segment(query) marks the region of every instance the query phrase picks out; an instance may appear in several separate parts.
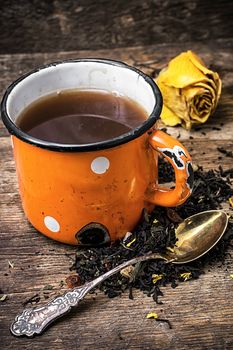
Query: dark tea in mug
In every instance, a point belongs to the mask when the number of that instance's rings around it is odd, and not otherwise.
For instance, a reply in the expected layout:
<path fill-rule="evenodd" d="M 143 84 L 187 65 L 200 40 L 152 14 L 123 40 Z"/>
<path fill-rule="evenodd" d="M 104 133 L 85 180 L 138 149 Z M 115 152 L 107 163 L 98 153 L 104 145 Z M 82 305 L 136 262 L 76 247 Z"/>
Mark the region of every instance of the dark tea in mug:
<path fill-rule="evenodd" d="M 32 136 L 38 139 L 51 142 L 65 144 L 82 144 L 93 143 L 108 140 L 126 133 L 143 123 L 147 118 L 146 111 L 136 102 L 125 96 L 115 93 L 98 90 L 65 90 L 42 97 L 30 104 L 18 117 L 16 122 L 20 129 Z"/>

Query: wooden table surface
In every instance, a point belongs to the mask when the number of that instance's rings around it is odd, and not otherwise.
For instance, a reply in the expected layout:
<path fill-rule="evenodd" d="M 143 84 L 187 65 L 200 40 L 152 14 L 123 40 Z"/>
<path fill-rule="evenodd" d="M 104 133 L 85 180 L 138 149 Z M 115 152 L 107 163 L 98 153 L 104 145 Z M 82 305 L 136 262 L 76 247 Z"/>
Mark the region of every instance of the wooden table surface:
<path fill-rule="evenodd" d="M 69 269 L 75 254 L 75 247 L 60 244 L 46 238 L 34 230 L 27 221 L 21 207 L 9 135 L 0 121 L 0 288 L 8 298 L 0 304 L 0 349 L 51 349 L 55 350 L 82 349 L 184 349 L 233 349 L 233 280 L 228 277 L 233 271 L 232 261 L 229 257 L 226 266 L 215 266 L 209 270 L 199 279 L 180 284 L 175 290 L 169 287 L 164 288 L 163 305 L 156 305 L 152 299 L 147 297 L 138 291 L 134 293 L 134 300 L 129 300 L 127 293 L 113 299 L 109 299 L 99 292 L 94 301 L 91 295 L 72 313 L 49 328 L 43 335 L 30 339 L 13 337 L 8 329 L 16 314 L 22 310 L 22 302 L 38 293 L 44 302 L 44 287 L 49 284 L 54 288 L 48 291 L 50 296 L 62 291 L 61 283 L 70 273 Z M 191 133 L 180 128 L 168 128 L 169 133 L 176 137 L 180 133 L 180 139 L 189 150 L 195 163 L 201 165 L 206 169 L 217 168 L 220 164 L 218 147 L 222 146 L 229 150 L 233 150 L 233 58 L 231 46 L 224 42 L 210 46 L 202 44 L 172 44 L 93 51 L 62 52 L 58 53 L 10 54 L 0 55 L 0 88 L 1 94 L 11 81 L 24 72 L 44 63 L 66 58 L 91 57 L 105 57 L 122 60 L 138 67 L 149 73 L 154 70 L 157 72 L 175 55 L 186 49 L 193 49 L 204 59 L 209 66 L 218 71 L 223 81 L 223 91 L 216 113 L 202 129 L 206 135 L 196 131 Z M 149 311 L 156 311 L 161 317 L 170 319 L 173 328 L 169 329 L 165 323 L 159 323 L 145 317 Z M 220 162 L 224 169 L 232 167 L 232 158 L 225 158 Z M 212 129 L 224 123 L 220 130 Z"/>

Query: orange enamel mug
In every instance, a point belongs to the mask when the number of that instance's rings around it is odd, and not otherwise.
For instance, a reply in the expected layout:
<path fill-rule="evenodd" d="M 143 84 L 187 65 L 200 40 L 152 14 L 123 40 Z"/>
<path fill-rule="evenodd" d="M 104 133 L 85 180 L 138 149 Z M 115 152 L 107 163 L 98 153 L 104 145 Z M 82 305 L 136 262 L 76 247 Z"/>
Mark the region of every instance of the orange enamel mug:
<path fill-rule="evenodd" d="M 132 231 L 140 220 L 144 208 L 150 211 L 157 205 L 169 207 L 182 204 L 190 195 L 193 181 L 193 174 L 190 155 L 181 143 L 156 128 L 155 124 L 160 115 L 162 104 L 161 93 L 153 80 L 142 72 L 121 62 L 102 59 L 80 59 L 49 64 L 39 68 L 21 77 L 9 86 L 4 95 L 1 106 L 2 120 L 12 136 L 14 154 L 23 208 L 28 219 L 38 231 L 55 240 L 69 244 L 98 245 L 124 237 L 127 231 Z M 140 126 L 121 136 L 101 142 L 89 144 L 57 144 L 36 139 L 19 129 L 16 124 L 17 117 L 22 110 L 38 98 L 57 91 L 75 89 L 97 89 L 109 91 L 115 91 L 136 101 L 143 107 L 147 114 L 147 119 Z M 163 155 L 174 168 L 176 181 L 174 189 L 160 187 L 158 183 L 158 154 Z"/>

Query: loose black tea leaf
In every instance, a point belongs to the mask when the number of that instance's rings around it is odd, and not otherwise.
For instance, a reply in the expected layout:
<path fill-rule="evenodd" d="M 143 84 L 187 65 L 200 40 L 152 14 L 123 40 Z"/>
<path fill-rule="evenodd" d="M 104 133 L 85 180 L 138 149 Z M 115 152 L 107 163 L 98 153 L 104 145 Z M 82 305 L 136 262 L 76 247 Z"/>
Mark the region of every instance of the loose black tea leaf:
<path fill-rule="evenodd" d="M 194 174 L 194 186 L 192 195 L 182 206 L 175 208 L 170 208 L 156 207 L 151 215 L 145 214 L 142 215 L 142 220 L 133 232 L 124 240 L 117 242 L 105 247 L 84 249 L 79 247 L 76 254 L 76 260 L 71 269 L 76 270 L 82 283 L 93 279 L 125 261 L 137 256 L 150 252 L 156 252 L 163 253 L 168 246 L 173 246 L 176 240 L 175 233 L 175 229 L 179 222 L 190 216 L 205 210 L 220 209 L 223 203 L 229 203 L 229 199 L 233 196 L 232 182 L 233 174 L 233 168 L 225 171 L 222 169 L 205 171 L 200 167 L 196 167 Z M 233 244 L 233 220 L 230 218 L 228 227 L 223 237 L 217 245 L 209 252 L 201 258 L 191 263 L 182 265 L 168 264 L 161 260 L 155 260 L 142 262 L 136 265 L 133 273 L 133 277 L 118 273 L 102 283 L 99 287 L 103 292 L 111 298 L 119 295 L 127 289 L 129 290 L 129 296 L 132 297 L 132 288 L 137 288 L 144 292 L 147 296 L 152 296 L 157 304 L 163 303 L 158 298 L 164 296 L 160 289 L 161 286 L 171 285 L 174 289 L 179 283 L 198 278 L 208 266 L 219 263 L 223 264 L 227 254 L 227 248 Z M 160 174 L 164 182 L 172 182 L 174 179 L 174 172 L 171 166 L 165 160 L 160 160 L 159 168 Z"/>
<path fill-rule="evenodd" d="M 219 152 L 223 154 L 227 157 L 233 158 L 233 152 L 231 151 L 229 151 L 223 148 L 223 147 L 219 147 L 217 148 Z"/>
<path fill-rule="evenodd" d="M 39 295 L 40 294 L 35 294 L 34 296 L 28 299 L 21 304 L 24 306 L 24 307 L 29 304 L 35 304 L 33 303 L 37 304 L 40 300 L 41 299 Z"/>
<path fill-rule="evenodd" d="M 171 208 L 167 208 L 167 215 L 170 220 L 175 223 L 181 223 L 183 220 L 182 219 L 177 212 L 176 210 L 175 212 L 175 210 Z"/>

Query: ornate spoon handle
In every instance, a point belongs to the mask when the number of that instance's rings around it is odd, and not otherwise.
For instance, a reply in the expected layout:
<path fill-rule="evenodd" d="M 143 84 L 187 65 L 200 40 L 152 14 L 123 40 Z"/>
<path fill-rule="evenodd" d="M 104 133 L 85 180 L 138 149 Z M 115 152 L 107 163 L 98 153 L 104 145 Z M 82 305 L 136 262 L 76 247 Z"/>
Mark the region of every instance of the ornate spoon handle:
<path fill-rule="evenodd" d="M 88 292 L 109 277 L 114 274 L 118 272 L 124 268 L 130 265 L 143 261 L 153 259 L 163 259 L 170 262 L 170 261 L 175 260 L 159 254 L 149 254 L 143 256 L 134 258 L 121 264 L 90 282 L 85 284 L 82 286 L 71 290 L 66 292 L 62 295 L 57 297 L 50 301 L 46 304 L 29 309 L 24 309 L 22 313 L 16 316 L 15 320 L 11 326 L 11 332 L 16 336 L 20 336 L 25 335 L 30 337 L 36 334 L 40 334 L 46 327 L 57 319 L 70 311 L 72 307 L 77 306 L 80 300 L 82 300 Z"/>

